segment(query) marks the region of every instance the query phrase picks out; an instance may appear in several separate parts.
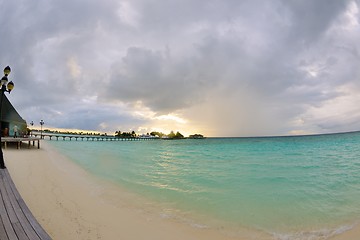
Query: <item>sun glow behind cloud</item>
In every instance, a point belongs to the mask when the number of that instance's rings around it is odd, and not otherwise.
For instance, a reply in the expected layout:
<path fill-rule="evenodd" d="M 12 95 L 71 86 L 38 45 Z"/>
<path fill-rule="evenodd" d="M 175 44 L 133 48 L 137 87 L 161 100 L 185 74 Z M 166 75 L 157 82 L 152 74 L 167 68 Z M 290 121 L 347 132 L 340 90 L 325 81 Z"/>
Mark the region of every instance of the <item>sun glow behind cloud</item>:
<path fill-rule="evenodd" d="M 163 120 L 168 121 L 170 120 L 180 124 L 186 124 L 187 122 L 186 120 L 178 116 L 170 114 L 166 114 L 168 115 L 163 115 L 153 118 L 161 121 Z"/>
<path fill-rule="evenodd" d="M 81 72 L 81 68 L 78 64 L 75 58 L 74 57 L 70 57 L 67 62 L 67 66 L 72 77 L 74 78 L 78 78 L 80 76 Z"/>

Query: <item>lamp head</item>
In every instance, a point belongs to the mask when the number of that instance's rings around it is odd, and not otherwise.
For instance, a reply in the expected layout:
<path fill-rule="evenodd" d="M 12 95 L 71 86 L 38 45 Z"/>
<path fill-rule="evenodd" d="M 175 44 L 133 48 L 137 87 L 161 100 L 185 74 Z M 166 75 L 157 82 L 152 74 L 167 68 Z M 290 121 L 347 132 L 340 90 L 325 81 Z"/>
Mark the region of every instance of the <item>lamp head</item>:
<path fill-rule="evenodd" d="M 7 85 L 7 88 L 9 93 L 13 90 L 14 86 L 14 84 L 11 80 Z"/>
<path fill-rule="evenodd" d="M 8 81 L 8 80 L 7 76 L 3 76 L 0 82 L 1 86 L 6 85 Z"/>
<path fill-rule="evenodd" d="M 12 69 L 8 66 L 4 68 L 4 75 L 7 76 L 10 74 L 11 70 Z"/>

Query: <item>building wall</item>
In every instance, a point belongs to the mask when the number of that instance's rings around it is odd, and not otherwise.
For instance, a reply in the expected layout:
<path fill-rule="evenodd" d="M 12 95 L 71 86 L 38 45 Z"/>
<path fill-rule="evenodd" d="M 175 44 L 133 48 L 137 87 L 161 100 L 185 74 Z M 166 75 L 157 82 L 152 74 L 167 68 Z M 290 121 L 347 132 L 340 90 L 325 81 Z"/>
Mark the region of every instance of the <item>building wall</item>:
<path fill-rule="evenodd" d="M 6 95 L 3 95 L 2 107 L 1 122 L 1 128 L 3 136 L 4 136 L 4 134 L 8 136 L 14 136 L 14 131 L 13 129 L 15 125 L 18 127 L 18 135 L 21 136 L 25 134 L 26 134 L 27 127 L 27 123 L 26 122 L 18 113 L 7 98 Z"/>

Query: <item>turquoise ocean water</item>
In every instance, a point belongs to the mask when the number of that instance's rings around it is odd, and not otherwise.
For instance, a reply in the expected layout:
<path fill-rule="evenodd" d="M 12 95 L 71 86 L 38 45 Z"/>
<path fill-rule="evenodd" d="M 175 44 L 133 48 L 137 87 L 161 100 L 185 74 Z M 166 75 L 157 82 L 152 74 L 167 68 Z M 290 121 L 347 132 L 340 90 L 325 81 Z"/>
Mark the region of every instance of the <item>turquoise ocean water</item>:
<path fill-rule="evenodd" d="M 114 141 L 49 141 L 55 148 L 92 174 L 119 184 L 129 190 L 167 206 L 168 214 L 190 213 L 217 221 L 221 225 L 264 231 L 271 234 L 276 239 L 321 239 L 349 229 L 360 222 L 360 133 L 352 133 L 310 136 L 288 137 L 246 138 L 209 138 L 201 140 L 188 139 L 184 140 Z M 207 226 L 206 222 L 198 222 L 199 226 Z"/>

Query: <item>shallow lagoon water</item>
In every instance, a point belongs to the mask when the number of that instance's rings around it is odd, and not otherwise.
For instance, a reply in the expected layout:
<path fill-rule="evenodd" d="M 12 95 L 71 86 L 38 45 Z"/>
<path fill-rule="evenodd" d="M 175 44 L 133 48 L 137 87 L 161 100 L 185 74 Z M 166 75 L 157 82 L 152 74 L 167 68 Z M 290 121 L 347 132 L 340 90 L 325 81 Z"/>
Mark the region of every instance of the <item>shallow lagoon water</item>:
<path fill-rule="evenodd" d="M 221 225 L 265 231 L 280 239 L 319 239 L 349 229 L 360 220 L 360 133 L 348 133 L 312 136 L 248 138 L 209 138 L 200 140 L 190 139 L 180 140 L 116 141 L 48 141 L 58 150 L 92 174 L 119 184 L 128 189 L 163 205 L 167 215 L 197 215 L 204 219 L 214 220 Z M 204 226 L 213 221 L 198 222 L 197 226 Z"/>

